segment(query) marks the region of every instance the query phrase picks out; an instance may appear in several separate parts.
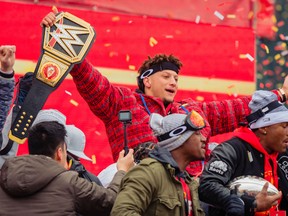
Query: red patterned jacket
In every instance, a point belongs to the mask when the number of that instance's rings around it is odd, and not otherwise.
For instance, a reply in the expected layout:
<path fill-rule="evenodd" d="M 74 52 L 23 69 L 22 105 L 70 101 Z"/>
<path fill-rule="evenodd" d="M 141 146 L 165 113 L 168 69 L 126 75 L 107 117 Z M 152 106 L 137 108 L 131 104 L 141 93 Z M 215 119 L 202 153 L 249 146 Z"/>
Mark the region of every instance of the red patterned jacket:
<path fill-rule="evenodd" d="M 156 143 L 157 139 L 153 135 L 152 131 L 149 126 L 149 115 L 138 92 L 132 92 L 129 88 L 121 87 L 116 87 L 111 84 L 106 77 L 102 76 L 86 59 L 81 64 L 75 65 L 73 69 L 70 73 L 73 77 L 74 81 L 81 96 L 85 99 L 93 113 L 103 121 L 105 125 L 114 160 L 118 158 L 119 152 L 123 149 L 124 137 L 123 132 L 124 132 L 122 123 L 118 119 L 118 113 L 121 109 L 130 110 L 132 113 L 132 124 L 127 127 L 128 142 L 128 146 L 132 148 L 141 143 L 151 141 Z M 232 131 L 239 126 L 239 122 L 245 122 L 245 116 L 250 112 L 248 106 L 251 97 L 247 97 L 230 100 L 207 102 L 198 102 L 191 99 L 187 99 L 180 102 L 171 103 L 165 110 L 162 100 L 158 98 L 148 96 L 143 94 L 144 100 L 150 112 L 158 113 L 164 116 L 173 113 L 186 113 L 179 105 L 183 104 L 187 110 L 194 110 L 200 113 L 206 120 L 207 127 L 202 130 L 203 134 L 208 140 L 210 136 Z M 193 162 L 188 169 L 189 174 L 198 173 L 201 169 L 201 162 Z"/>

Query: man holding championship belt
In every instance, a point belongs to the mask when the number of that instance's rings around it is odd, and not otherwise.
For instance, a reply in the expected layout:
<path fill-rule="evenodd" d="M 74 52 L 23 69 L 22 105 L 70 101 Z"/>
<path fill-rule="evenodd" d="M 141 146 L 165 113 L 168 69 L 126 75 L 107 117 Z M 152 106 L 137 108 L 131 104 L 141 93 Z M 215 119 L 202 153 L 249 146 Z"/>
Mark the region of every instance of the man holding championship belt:
<path fill-rule="evenodd" d="M 84 59 L 95 39 L 95 32 L 93 28 L 90 24 L 67 12 L 62 12 L 57 14 L 55 24 L 48 27 L 43 27 L 42 50 L 42 54 L 38 61 L 34 74 L 35 79 L 33 81 L 32 86 L 27 96 L 21 109 L 12 125 L 11 129 L 9 133 L 9 138 L 17 143 L 22 144 L 27 136 L 27 132 L 50 94 L 59 86 L 69 72 L 73 67 L 75 63 L 80 63 Z"/>

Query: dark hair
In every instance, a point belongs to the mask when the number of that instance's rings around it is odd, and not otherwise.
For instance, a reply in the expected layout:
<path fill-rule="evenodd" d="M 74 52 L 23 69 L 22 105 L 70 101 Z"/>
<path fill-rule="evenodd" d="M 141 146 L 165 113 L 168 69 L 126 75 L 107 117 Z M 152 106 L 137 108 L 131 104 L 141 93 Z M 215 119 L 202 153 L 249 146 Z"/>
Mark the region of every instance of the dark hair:
<path fill-rule="evenodd" d="M 53 158 L 56 151 L 59 146 L 64 147 L 66 132 L 65 127 L 61 124 L 55 121 L 51 121 L 49 122 L 41 122 L 31 127 L 28 134 L 28 144 L 29 154 L 36 155 L 34 154 L 48 156 Z"/>
<path fill-rule="evenodd" d="M 170 62 L 176 65 L 176 67 L 180 70 L 181 66 L 182 68 L 182 64 L 181 62 L 178 58 L 171 54 L 169 56 L 164 54 L 158 54 L 153 57 L 148 56 L 148 59 L 143 62 L 138 71 L 139 76 L 137 78 L 138 87 L 144 94 L 144 86 L 142 78 L 141 80 L 140 78 L 142 74 L 153 66 L 159 64 L 163 62 Z"/>

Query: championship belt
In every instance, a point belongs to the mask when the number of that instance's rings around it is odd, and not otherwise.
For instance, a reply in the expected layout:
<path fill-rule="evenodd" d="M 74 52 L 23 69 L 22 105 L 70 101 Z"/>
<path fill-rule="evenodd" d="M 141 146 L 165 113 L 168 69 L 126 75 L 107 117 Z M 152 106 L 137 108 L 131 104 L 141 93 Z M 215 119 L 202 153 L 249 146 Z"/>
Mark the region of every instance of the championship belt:
<path fill-rule="evenodd" d="M 95 32 L 93 28 L 90 24 L 71 14 L 66 12 L 61 12 L 56 17 L 56 21 L 54 25 L 50 27 L 45 27 L 43 30 L 42 45 L 42 54 L 38 61 L 35 71 L 31 89 L 26 97 L 23 105 L 11 127 L 9 134 L 10 139 L 20 144 L 24 143 L 25 139 L 27 136 L 27 131 L 34 121 L 38 113 L 44 105 L 48 97 L 61 83 L 76 63 L 82 62 L 94 42 L 95 36 Z"/>

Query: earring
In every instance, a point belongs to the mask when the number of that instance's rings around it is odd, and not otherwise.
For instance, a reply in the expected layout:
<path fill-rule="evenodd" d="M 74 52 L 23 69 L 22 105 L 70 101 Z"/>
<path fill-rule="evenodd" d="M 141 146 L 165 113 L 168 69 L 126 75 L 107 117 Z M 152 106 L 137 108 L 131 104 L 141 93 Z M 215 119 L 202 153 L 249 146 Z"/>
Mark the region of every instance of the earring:
<path fill-rule="evenodd" d="M 265 136 L 267 133 L 266 131 L 263 132 Z"/>

